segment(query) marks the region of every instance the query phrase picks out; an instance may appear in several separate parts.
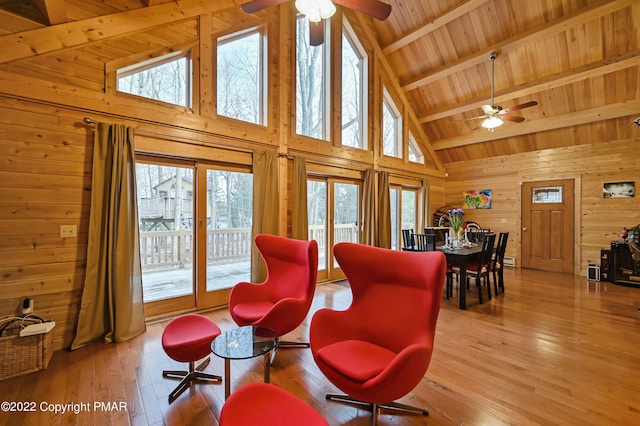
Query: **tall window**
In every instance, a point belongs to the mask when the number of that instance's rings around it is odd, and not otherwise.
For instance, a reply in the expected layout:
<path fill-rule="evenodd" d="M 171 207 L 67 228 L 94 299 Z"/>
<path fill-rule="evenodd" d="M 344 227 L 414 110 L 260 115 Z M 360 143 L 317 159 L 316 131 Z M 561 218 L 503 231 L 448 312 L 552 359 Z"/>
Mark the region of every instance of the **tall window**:
<path fill-rule="evenodd" d="M 382 117 L 383 121 L 382 125 L 383 129 L 383 155 L 402 158 L 402 120 L 401 115 L 393 100 L 386 89 L 384 91 L 382 109 Z"/>
<path fill-rule="evenodd" d="M 367 59 L 365 51 L 359 43 L 350 25 L 345 19 L 345 25 L 342 35 L 342 130 L 342 145 L 357 148 L 365 148 L 366 134 L 365 118 L 367 117 L 366 109 L 367 87 Z"/>
<path fill-rule="evenodd" d="M 309 21 L 301 15 L 297 20 L 296 61 L 296 133 L 302 135 L 318 139 L 329 140 L 330 136 L 329 127 L 329 97 L 330 93 L 329 82 L 329 40 L 325 39 L 324 43 L 319 46 L 311 46 L 309 42 Z M 328 21 L 323 21 L 326 22 L 325 34 L 329 34 Z"/>
<path fill-rule="evenodd" d="M 424 164 L 424 156 L 412 132 L 409 132 L 408 157 L 409 161 L 415 163 Z"/>
<path fill-rule="evenodd" d="M 127 93 L 190 108 L 192 96 L 191 78 L 192 70 L 190 52 L 177 52 L 117 70 L 117 91 Z"/>
<path fill-rule="evenodd" d="M 266 38 L 258 28 L 218 38 L 217 46 L 217 114 L 253 123 L 266 125 L 266 75 Z"/>

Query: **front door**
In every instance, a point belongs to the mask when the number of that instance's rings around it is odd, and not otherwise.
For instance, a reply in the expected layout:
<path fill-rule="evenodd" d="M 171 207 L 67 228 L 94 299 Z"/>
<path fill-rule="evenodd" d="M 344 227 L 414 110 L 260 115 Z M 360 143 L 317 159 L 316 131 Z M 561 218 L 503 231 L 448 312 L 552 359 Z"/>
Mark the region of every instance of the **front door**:
<path fill-rule="evenodd" d="M 574 253 L 574 180 L 554 180 L 552 181 L 524 182 L 522 188 L 522 267 L 527 268 L 566 273 L 573 273 Z"/>

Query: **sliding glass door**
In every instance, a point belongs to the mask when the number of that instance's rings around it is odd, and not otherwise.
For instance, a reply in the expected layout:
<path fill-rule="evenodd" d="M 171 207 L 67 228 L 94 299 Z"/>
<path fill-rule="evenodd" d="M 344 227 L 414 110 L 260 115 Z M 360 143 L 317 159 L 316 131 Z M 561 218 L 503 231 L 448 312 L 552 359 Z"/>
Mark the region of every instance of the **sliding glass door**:
<path fill-rule="evenodd" d="M 410 188 L 404 188 L 400 186 L 392 185 L 390 191 L 392 247 L 390 248 L 400 250 L 402 247 L 402 241 L 401 234 L 402 229 L 410 229 L 417 233 L 423 232 L 424 230 L 417 229 L 417 217 L 418 189 Z"/>
<path fill-rule="evenodd" d="M 307 182 L 308 194 L 309 239 L 315 239 L 319 245 L 319 253 L 318 280 L 333 280 L 345 277 L 333 256 L 333 246 L 339 242 L 359 242 L 360 198 L 361 197 L 360 182 L 344 180 L 327 177 L 310 177 Z"/>
<path fill-rule="evenodd" d="M 178 311 L 202 309 L 227 303 L 230 288 L 238 282 L 248 280 L 250 271 L 251 226 L 252 212 L 252 175 L 247 168 L 237 168 L 200 162 L 137 156 L 136 166 L 143 290 L 146 315 L 150 317 Z"/>

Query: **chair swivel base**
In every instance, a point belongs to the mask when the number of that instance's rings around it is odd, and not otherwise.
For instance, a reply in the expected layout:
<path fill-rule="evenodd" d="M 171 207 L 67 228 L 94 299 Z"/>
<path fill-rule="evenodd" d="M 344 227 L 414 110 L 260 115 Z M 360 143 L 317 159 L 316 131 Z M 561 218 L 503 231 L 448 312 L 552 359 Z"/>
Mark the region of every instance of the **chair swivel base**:
<path fill-rule="evenodd" d="M 288 348 L 309 348 L 311 343 L 307 342 L 287 341 L 283 341 L 276 337 L 276 345 L 271 354 L 270 365 L 273 365 L 276 355 L 278 349 L 281 348 L 285 349 Z"/>
<path fill-rule="evenodd" d="M 392 402 L 380 404 L 374 404 L 359 400 L 358 400 L 347 395 L 335 394 L 327 394 L 325 399 L 340 402 L 367 406 L 366 407 L 373 413 L 373 418 L 372 425 L 377 425 L 377 413 L 379 409 L 385 409 L 417 414 L 421 414 L 425 416 L 430 415 L 427 409 L 416 407 L 396 402 Z"/>
<path fill-rule="evenodd" d="M 222 384 L 222 377 L 216 375 L 205 373 L 201 371 L 209 364 L 210 360 L 208 357 L 196 367 L 194 367 L 194 362 L 189 362 L 189 371 L 179 370 L 167 370 L 163 371 L 163 377 L 174 379 L 181 379 L 181 380 L 177 387 L 169 394 L 168 399 L 169 405 L 176 399 L 194 382 L 203 382 L 213 384 Z"/>

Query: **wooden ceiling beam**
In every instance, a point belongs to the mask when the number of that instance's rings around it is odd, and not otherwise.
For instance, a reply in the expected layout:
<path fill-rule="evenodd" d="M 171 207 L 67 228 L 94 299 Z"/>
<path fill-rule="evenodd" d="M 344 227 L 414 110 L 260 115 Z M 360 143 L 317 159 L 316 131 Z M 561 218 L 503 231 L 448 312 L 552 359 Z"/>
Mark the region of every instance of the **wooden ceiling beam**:
<path fill-rule="evenodd" d="M 550 130 L 580 125 L 605 120 L 629 116 L 634 114 L 634 111 L 640 110 L 640 99 L 633 100 L 616 103 L 548 118 L 528 121 L 511 126 L 503 126 L 493 131 L 483 130 L 474 133 L 441 140 L 434 143 L 433 147 L 436 151 L 501 139 L 520 136 Z"/>
<path fill-rule="evenodd" d="M 64 0 L 32 0 L 36 7 L 44 17 L 49 25 L 54 25 L 61 24 L 67 22 L 66 10 L 65 7 Z"/>
<path fill-rule="evenodd" d="M 416 79 L 402 84 L 402 89 L 407 92 L 444 78 L 453 73 L 459 72 L 487 61 L 488 55 L 491 51 L 499 51 L 504 55 L 544 38 L 580 24 L 629 6 L 637 0 L 602 0 L 589 6 L 576 11 L 551 23 L 544 24 L 492 46 L 481 53 L 468 56 Z"/>
<path fill-rule="evenodd" d="M 635 66 L 640 66 L 640 51 L 635 51 L 616 57 L 607 59 L 580 67 L 551 75 L 544 78 L 505 90 L 500 91 L 495 94 L 495 103 L 498 104 L 516 98 L 525 97 L 533 94 L 563 86 L 575 82 L 603 75 Z M 419 117 L 419 122 L 423 124 L 479 108 L 490 101 L 487 96 L 481 96 L 465 102 L 439 108 Z"/>
<path fill-rule="evenodd" d="M 78 21 L 64 23 L 53 27 L 48 27 L 0 36 L 0 64 L 86 44 L 114 37 L 118 37 L 173 23 L 177 21 L 196 17 L 201 14 L 208 13 L 215 13 L 228 9 L 237 9 L 236 0 L 228 0 L 204 1 L 198 0 L 176 0 L 155 6 L 141 8 L 125 12 Z"/>
<path fill-rule="evenodd" d="M 389 55 L 405 47 L 415 41 L 421 38 L 455 20 L 488 2 L 490 0 L 467 0 L 452 8 L 434 19 L 411 32 L 403 36 L 382 49 L 383 54 Z"/>
<path fill-rule="evenodd" d="M 174 0 L 142 0 L 143 4 L 148 7 L 149 6 L 154 6 L 160 4 L 169 2 Z"/>

